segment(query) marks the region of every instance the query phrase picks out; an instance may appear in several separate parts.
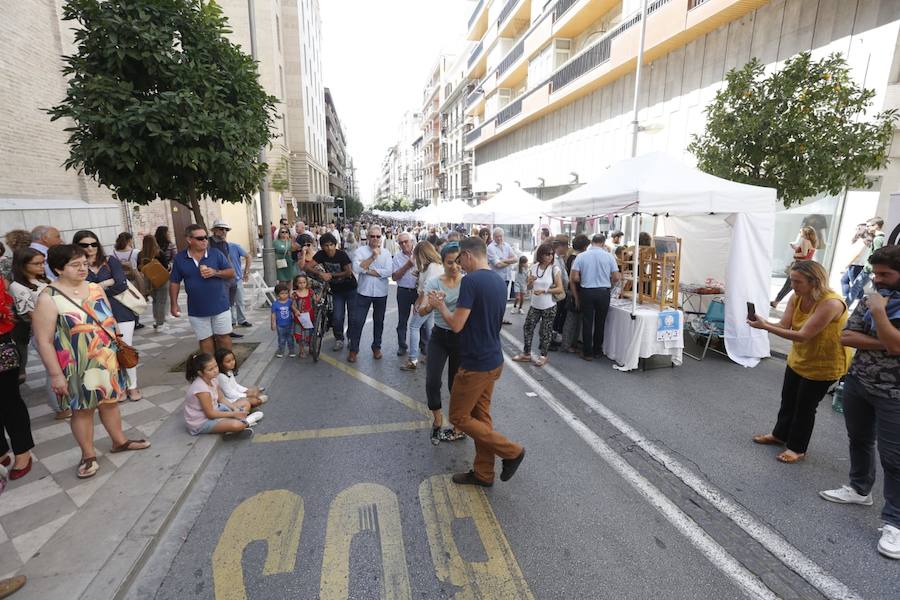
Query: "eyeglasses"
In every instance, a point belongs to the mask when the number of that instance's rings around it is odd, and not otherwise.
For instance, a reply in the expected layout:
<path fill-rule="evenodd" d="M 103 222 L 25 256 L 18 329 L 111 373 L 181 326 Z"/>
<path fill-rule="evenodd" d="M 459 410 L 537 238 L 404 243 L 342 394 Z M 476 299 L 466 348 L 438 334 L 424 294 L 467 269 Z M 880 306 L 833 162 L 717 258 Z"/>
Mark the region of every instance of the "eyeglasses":
<path fill-rule="evenodd" d="M 198 241 L 206 241 L 208 240 L 208 236 L 192 236 L 191 239 Z"/>
<path fill-rule="evenodd" d="M 90 242 L 92 243 L 79 242 L 78 245 L 79 246 L 83 248 L 99 248 L 100 245 L 99 242 Z"/>

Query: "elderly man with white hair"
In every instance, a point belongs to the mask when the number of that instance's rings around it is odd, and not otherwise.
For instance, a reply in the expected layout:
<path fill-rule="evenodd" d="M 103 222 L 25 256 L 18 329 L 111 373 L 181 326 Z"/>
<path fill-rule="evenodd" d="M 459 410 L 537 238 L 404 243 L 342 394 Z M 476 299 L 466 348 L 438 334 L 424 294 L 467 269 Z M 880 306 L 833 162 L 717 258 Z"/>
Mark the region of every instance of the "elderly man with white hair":
<path fill-rule="evenodd" d="M 370 308 L 373 308 L 373 336 L 372 349 L 375 360 L 383 357 L 381 346 L 390 277 L 393 273 L 392 258 L 389 253 L 382 248 L 382 228 L 377 225 L 371 225 L 367 231 L 367 243 L 359 247 L 353 255 L 353 270 L 358 280 L 357 293 L 352 312 L 349 333 L 349 345 L 348 362 L 356 362 L 363 328 Z"/>
<path fill-rule="evenodd" d="M 46 226 L 42 225 L 34 228 L 31 232 L 31 241 L 30 248 L 37 250 L 43 254 L 46 260 L 49 248 L 63 243 L 59 230 L 52 226 Z M 50 281 L 54 281 L 58 278 L 49 266 L 49 263 L 45 261 L 45 275 Z"/>
<path fill-rule="evenodd" d="M 403 232 L 398 235 L 397 241 L 401 250 L 394 255 L 392 263 L 392 278 L 397 284 L 397 292 L 396 297 L 398 309 L 398 324 L 397 328 L 398 344 L 397 356 L 402 356 L 408 351 L 407 336 L 407 327 L 411 308 L 418 297 L 417 286 L 417 276 L 413 255 L 413 251 L 415 243 L 410 234 Z"/>
<path fill-rule="evenodd" d="M 487 257 L 490 268 L 504 280 L 509 288 L 515 278 L 513 266 L 518 263 L 518 257 L 510 245 L 504 241 L 504 230 L 499 227 L 494 227 L 492 234 L 492 241 L 487 247 Z M 503 324 L 507 325 L 512 323 L 506 317 L 504 311 Z M 509 290 L 506 296 L 509 297 Z"/>

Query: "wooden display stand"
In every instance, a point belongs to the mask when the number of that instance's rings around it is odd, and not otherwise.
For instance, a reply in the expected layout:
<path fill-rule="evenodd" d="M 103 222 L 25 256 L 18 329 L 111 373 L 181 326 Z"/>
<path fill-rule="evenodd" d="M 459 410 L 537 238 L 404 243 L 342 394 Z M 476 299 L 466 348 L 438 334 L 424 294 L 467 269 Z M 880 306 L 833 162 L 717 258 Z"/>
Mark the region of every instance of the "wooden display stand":
<path fill-rule="evenodd" d="M 672 237 L 654 238 L 652 246 L 640 246 L 638 258 L 638 303 L 656 304 L 662 310 L 668 307 L 675 309 L 679 308 L 679 298 L 681 239 Z M 633 285 L 634 279 L 633 274 L 635 250 L 633 246 L 622 248 L 616 259 L 624 280 L 622 298 L 631 298 L 634 292 Z"/>

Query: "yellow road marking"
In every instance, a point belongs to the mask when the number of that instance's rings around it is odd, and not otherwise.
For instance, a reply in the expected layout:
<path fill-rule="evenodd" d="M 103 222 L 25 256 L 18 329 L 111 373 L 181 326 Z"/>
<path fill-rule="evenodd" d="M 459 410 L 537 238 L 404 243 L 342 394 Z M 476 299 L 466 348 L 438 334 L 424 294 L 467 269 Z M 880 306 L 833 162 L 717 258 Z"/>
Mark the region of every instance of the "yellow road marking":
<path fill-rule="evenodd" d="M 426 405 L 365 374 L 334 358 L 325 354 L 321 354 L 320 359 L 340 370 L 361 382 L 370 386 L 388 396 L 396 400 L 408 408 L 416 412 L 425 416 L 431 416 L 431 412 Z"/>
<path fill-rule="evenodd" d="M 382 485 L 362 483 L 351 486 L 339 493 L 331 504 L 328 515 L 319 598 L 323 600 L 343 600 L 349 597 L 350 546 L 355 535 L 363 531 L 374 531 L 379 538 L 379 543 L 383 573 L 380 598 L 387 600 L 410 600 L 411 592 L 401 525 L 399 503 L 395 493 Z"/>
<path fill-rule="evenodd" d="M 212 556 L 213 581 L 216 600 L 247 600 L 242 563 L 244 549 L 253 541 L 266 541 L 267 552 L 263 575 L 281 574 L 293 572 L 299 545 L 304 512 L 303 500 L 298 494 L 285 490 L 274 490 L 260 493 L 244 501 L 231 514 Z"/>
<path fill-rule="evenodd" d="M 308 430 L 277 432 L 256 435 L 252 438 L 254 443 L 265 442 L 276 442 L 331 438 L 392 432 L 428 429 L 432 425 L 430 421 L 412 421 L 406 422 L 327 428 Z"/>
<path fill-rule="evenodd" d="M 419 488 L 419 497 L 427 532 L 430 551 L 438 580 L 462 588 L 454 597 L 458 600 L 483 599 L 522 599 L 533 600 L 533 596 L 499 523 L 483 491 L 473 486 L 462 486 L 451 483 L 449 475 L 438 475 L 423 481 Z M 487 562 L 470 562 L 463 559 L 454 539 L 452 528 L 453 520 L 467 517 L 473 520 L 487 556 Z"/>

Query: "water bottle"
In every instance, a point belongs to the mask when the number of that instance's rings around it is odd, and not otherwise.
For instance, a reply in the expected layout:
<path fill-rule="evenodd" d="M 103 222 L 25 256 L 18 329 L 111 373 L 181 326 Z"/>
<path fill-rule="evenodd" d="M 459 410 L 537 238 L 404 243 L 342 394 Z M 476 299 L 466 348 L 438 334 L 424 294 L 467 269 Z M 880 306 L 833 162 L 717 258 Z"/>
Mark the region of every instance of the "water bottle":
<path fill-rule="evenodd" d="M 843 414 L 844 410 L 842 399 L 844 382 L 840 381 L 835 388 L 833 392 L 832 409 L 838 413 Z"/>

